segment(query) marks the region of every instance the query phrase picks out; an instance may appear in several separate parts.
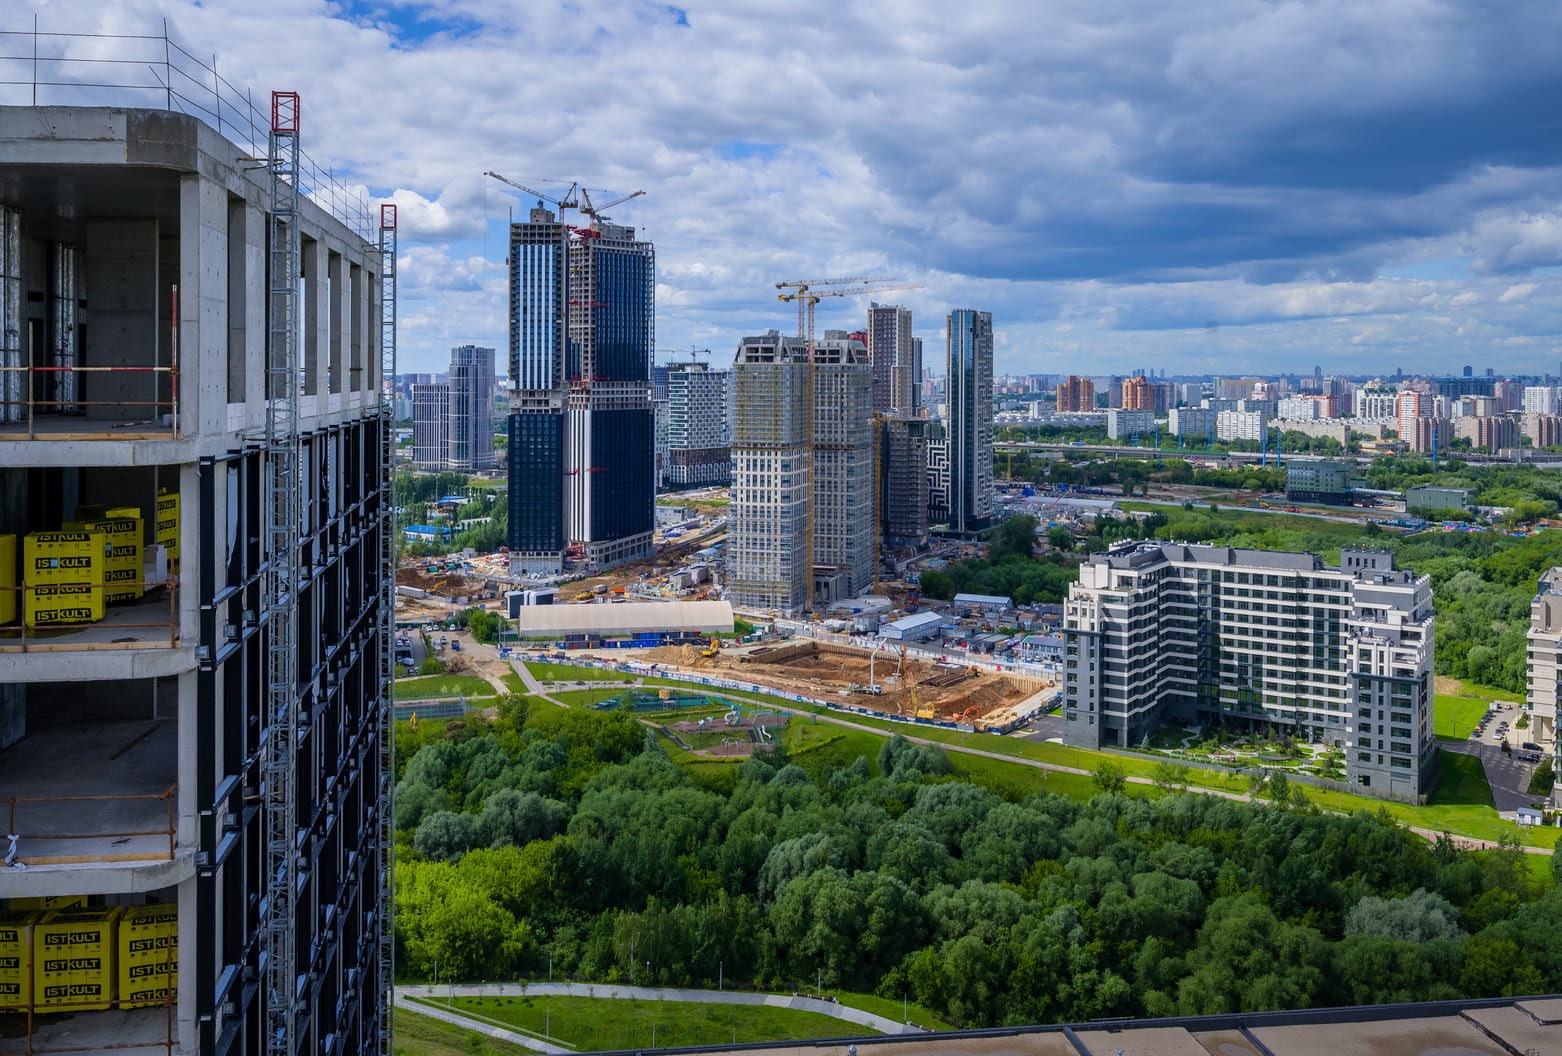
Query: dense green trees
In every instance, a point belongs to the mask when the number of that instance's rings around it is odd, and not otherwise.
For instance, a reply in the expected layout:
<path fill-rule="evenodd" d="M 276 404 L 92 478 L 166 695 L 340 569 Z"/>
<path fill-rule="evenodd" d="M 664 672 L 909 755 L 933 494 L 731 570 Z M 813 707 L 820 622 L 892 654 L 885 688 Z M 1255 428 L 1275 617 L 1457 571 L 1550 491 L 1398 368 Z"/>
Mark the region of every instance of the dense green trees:
<path fill-rule="evenodd" d="M 1535 890 L 1516 846 L 1472 853 L 1444 840 L 1431 848 L 1381 814 L 1340 817 L 1167 791 L 1155 800 L 1126 795 L 1116 783 L 1086 804 L 1040 794 L 1011 800 L 952 776 L 943 750 L 891 738 L 872 759 L 805 770 L 778 754 L 695 774 L 672 763 L 627 714 L 571 711 L 510 700 L 497 722 L 473 721 L 455 732 L 432 721 L 399 739 L 397 940 L 409 972 L 495 979 L 553 965 L 556 973 L 672 984 L 728 981 L 788 987 L 803 979 L 913 999 L 962 1024 L 993 1024 L 1545 991 L 1562 985 L 1562 888 Z"/>

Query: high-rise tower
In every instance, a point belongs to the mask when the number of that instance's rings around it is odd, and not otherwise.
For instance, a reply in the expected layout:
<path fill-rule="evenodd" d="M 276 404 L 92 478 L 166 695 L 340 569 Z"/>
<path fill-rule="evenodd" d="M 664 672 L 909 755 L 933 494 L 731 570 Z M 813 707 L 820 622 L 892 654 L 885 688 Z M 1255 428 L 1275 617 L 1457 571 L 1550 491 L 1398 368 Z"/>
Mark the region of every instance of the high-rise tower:
<path fill-rule="evenodd" d="M 919 343 L 912 335 L 912 312 L 904 306 L 871 303 L 867 333 L 868 356 L 872 366 L 874 413 L 884 413 L 893 409 L 904 415 L 915 415 L 920 407 L 920 382 L 921 368 Z"/>
<path fill-rule="evenodd" d="M 494 349 L 471 345 L 463 345 L 452 349 L 449 373 L 449 394 L 446 463 L 450 469 L 488 469 L 494 466 Z"/>
<path fill-rule="evenodd" d="M 947 391 L 950 492 L 949 525 L 954 532 L 976 532 L 991 526 L 994 513 L 992 469 L 993 445 L 993 337 L 991 313 L 969 309 L 955 309 L 947 318 L 948 348 Z"/>

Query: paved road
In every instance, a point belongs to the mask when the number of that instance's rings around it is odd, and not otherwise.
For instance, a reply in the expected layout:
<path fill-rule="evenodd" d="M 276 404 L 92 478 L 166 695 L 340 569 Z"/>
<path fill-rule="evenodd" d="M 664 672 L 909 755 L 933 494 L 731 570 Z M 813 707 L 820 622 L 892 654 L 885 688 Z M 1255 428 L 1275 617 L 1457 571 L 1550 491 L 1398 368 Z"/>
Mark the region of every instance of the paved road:
<path fill-rule="evenodd" d="M 458 997 L 537 996 L 569 996 L 602 999 L 621 999 L 780 1007 L 821 1014 L 884 1034 L 925 1033 L 924 1029 L 838 1003 L 805 996 L 619 985 L 533 982 L 524 984 L 479 984 L 395 986 L 396 1005 L 485 1033 L 541 1052 L 560 1053 L 571 1050 L 462 1016 L 459 1012 L 405 1001 L 412 996 L 438 1001 L 452 994 Z"/>

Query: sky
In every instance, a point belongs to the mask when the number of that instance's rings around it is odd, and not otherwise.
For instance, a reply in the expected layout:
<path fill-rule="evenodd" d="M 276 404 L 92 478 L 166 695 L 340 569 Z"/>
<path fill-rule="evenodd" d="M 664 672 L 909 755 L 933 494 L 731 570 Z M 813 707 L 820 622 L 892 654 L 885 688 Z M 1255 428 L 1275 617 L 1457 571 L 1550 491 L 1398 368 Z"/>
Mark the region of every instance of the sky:
<path fill-rule="evenodd" d="M 1059 0 L 949 3 L 721 0 L 678 7 L 632 0 L 264 0 L 24 0 L 0 17 L 0 28 L 114 33 L 168 33 L 195 54 L 216 56 L 222 76 L 262 97 L 277 88 L 301 93 L 304 149 L 345 182 L 399 207 L 399 369 L 442 371 L 455 344 L 507 345 L 506 222 L 536 200 L 483 175 L 489 169 L 554 195 L 576 179 L 607 196 L 646 191 L 609 213 L 657 244 L 657 341 L 662 358 L 697 347 L 728 363 L 744 333 L 796 329 L 796 312 L 776 299 L 776 281 L 882 275 L 919 287 L 880 296 L 911 307 L 927 365 L 942 371 L 945 313 L 958 306 L 993 312 L 998 374 L 1162 370 L 1175 374 L 1457 372 L 1562 373 L 1562 3 L 1461 1 Z M 818 328 L 863 328 L 869 297 L 823 301 Z"/>

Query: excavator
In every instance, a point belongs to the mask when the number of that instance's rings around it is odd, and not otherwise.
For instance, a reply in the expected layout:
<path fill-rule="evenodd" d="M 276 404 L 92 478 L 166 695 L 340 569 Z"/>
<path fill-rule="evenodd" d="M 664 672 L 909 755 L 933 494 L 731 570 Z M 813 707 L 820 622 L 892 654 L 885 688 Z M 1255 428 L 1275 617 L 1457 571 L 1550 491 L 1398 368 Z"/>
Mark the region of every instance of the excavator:
<path fill-rule="evenodd" d="M 718 655 L 720 648 L 720 639 L 714 636 L 710 638 L 708 647 L 700 653 L 703 658 L 712 658 Z"/>

